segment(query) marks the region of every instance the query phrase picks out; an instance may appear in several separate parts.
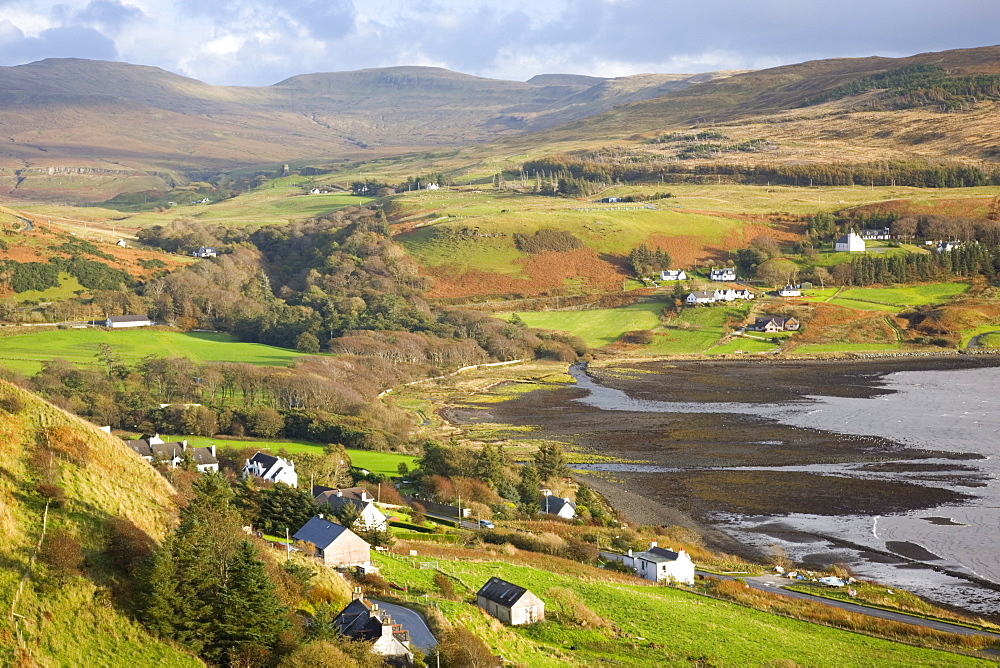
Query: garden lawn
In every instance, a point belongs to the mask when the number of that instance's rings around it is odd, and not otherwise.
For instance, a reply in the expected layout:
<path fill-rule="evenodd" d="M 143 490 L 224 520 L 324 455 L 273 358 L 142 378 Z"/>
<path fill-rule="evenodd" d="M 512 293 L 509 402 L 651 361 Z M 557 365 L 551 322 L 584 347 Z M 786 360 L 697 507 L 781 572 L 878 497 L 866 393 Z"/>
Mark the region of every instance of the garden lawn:
<path fill-rule="evenodd" d="M 0 364 L 15 371 L 30 375 L 39 371 L 45 362 L 58 358 L 86 366 L 100 365 L 97 355 L 101 344 L 107 344 L 127 363 L 134 363 L 147 356 L 164 357 L 184 357 L 196 362 L 241 362 L 262 366 L 286 366 L 302 354 L 295 351 L 261 344 L 241 342 L 230 335 L 206 332 L 184 332 L 142 328 L 115 330 L 98 328 L 47 330 L 0 338 Z"/>
<path fill-rule="evenodd" d="M 419 562 L 436 562 L 437 569 L 451 578 L 456 591 L 466 599 L 493 575 L 530 589 L 547 603 L 546 614 L 550 617 L 558 610 L 548 593 L 553 587 L 570 588 L 594 613 L 617 624 L 620 633 L 572 628 L 552 621 L 516 628 L 493 625 L 485 614 L 470 603 L 439 601 L 439 608 L 453 622 L 468 625 L 508 661 L 534 666 L 574 665 L 591 666 L 609 662 L 626 666 L 707 665 L 726 666 L 773 665 L 843 666 L 848 665 L 960 665 L 980 663 L 980 659 L 900 644 L 777 616 L 672 588 L 625 584 L 614 581 L 600 581 L 596 569 L 525 553 L 524 557 L 538 557 L 538 568 L 505 562 L 457 560 L 421 556 L 412 560 L 374 554 L 383 576 L 396 585 L 407 585 L 418 602 L 420 591 L 438 592 L 433 580 L 435 568 L 416 568 Z"/>
<path fill-rule="evenodd" d="M 167 442 L 185 439 L 193 446 L 204 447 L 213 443 L 219 447 L 256 448 L 266 452 L 276 453 L 282 449 L 293 455 L 300 453 L 308 453 L 323 454 L 324 443 L 301 440 L 240 440 L 211 437 L 175 435 L 171 436 L 160 436 Z M 398 476 L 398 465 L 403 462 L 411 469 L 415 468 L 416 457 L 395 453 L 387 453 L 364 450 L 346 449 L 353 466 L 366 469 L 374 473 L 389 476 Z"/>
<path fill-rule="evenodd" d="M 590 348 L 598 348 L 616 341 L 622 334 L 629 331 L 653 329 L 659 325 L 661 313 L 664 307 L 664 303 L 654 302 L 637 304 L 614 309 L 602 309 L 566 312 L 522 312 L 517 314 L 526 325 L 533 328 L 548 329 L 568 332 L 582 338 Z M 509 313 L 498 316 L 509 320 Z"/>

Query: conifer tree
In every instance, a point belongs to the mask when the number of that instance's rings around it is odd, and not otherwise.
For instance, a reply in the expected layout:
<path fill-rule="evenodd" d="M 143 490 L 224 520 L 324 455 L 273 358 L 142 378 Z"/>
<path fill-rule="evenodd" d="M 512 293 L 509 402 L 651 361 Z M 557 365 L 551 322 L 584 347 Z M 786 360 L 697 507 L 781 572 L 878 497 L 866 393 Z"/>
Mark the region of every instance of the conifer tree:
<path fill-rule="evenodd" d="M 263 562 L 257 558 L 256 548 L 248 541 L 240 541 L 235 553 L 227 564 L 227 577 L 217 591 L 217 633 L 211 645 L 205 652 L 206 656 L 217 661 L 242 655 L 257 654 L 274 646 L 280 633 L 290 626 L 286 617 L 287 611 L 276 596 L 274 583 L 269 579 Z"/>

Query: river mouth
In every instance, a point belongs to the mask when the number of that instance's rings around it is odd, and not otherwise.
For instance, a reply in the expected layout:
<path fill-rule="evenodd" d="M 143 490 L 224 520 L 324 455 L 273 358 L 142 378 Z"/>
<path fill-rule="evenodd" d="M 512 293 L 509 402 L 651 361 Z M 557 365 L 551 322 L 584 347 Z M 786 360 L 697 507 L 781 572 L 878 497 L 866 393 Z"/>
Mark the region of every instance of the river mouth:
<path fill-rule="evenodd" d="M 1000 384 L 995 361 L 964 357 L 846 362 L 721 363 L 715 362 L 636 363 L 589 372 L 575 367 L 576 386 L 533 392 L 509 401 L 453 410 L 447 417 L 457 422 L 486 422 L 535 427 L 535 436 L 573 444 L 578 451 L 599 456 L 597 463 L 579 464 L 580 474 L 635 521 L 648 524 L 680 524 L 700 528 L 713 548 L 759 557 L 777 546 L 793 557 L 815 564 L 846 562 L 861 575 L 896 583 L 933 599 L 985 614 L 1000 614 L 1000 593 L 990 585 L 1000 581 L 1000 528 L 987 509 L 1000 507 L 996 450 L 1000 434 L 1000 404 L 989 405 Z"/>

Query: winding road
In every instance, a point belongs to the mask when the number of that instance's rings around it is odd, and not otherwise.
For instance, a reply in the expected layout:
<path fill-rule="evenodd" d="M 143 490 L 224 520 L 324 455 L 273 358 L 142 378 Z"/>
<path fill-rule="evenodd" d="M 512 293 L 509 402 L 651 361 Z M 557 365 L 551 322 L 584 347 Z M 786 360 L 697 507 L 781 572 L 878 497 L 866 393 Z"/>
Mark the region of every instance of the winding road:
<path fill-rule="evenodd" d="M 967 344 L 965 349 L 976 349 L 980 348 L 980 339 L 985 336 L 992 334 L 996 334 L 1000 333 L 1000 331 L 990 331 L 981 333 L 971 338 Z"/>
<path fill-rule="evenodd" d="M 802 600 L 807 600 L 852 612 L 869 616 L 928 628 L 944 632 L 965 635 L 981 635 L 1000 640 L 1000 634 L 936 620 L 928 619 L 900 612 L 879 609 L 853 603 L 825 598 L 786 589 L 787 580 L 776 575 L 766 575 L 743 578 L 747 585 L 755 589 Z M 697 571 L 701 576 L 725 579 L 735 579 L 734 577 L 705 572 Z"/>
<path fill-rule="evenodd" d="M 411 645 L 426 653 L 430 649 L 437 645 L 437 641 L 428 627 L 422 615 L 415 611 L 406 607 L 376 599 L 368 599 L 379 605 L 380 609 L 384 610 L 390 614 L 394 622 L 401 624 L 409 633 Z"/>

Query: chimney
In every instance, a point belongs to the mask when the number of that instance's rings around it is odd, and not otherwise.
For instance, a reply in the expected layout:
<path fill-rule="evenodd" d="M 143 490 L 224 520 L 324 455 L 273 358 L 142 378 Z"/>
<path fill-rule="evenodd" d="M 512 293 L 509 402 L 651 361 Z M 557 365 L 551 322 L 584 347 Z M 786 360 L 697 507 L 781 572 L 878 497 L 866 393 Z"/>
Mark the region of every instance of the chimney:
<path fill-rule="evenodd" d="M 352 600 L 359 600 L 363 599 L 363 592 L 362 587 L 356 586 L 353 590 L 352 596 Z"/>
<path fill-rule="evenodd" d="M 316 516 L 319 517 L 317 518 L 324 519 L 324 515 L 323 513 L 320 513 Z"/>
<path fill-rule="evenodd" d="M 337 498 L 338 497 L 342 497 L 343 495 L 343 494 L 342 490 L 338 489 L 336 490 L 335 490 Z"/>
<path fill-rule="evenodd" d="M 187 443 L 186 439 L 181 441 L 182 451 L 186 452 L 187 448 Z"/>
<path fill-rule="evenodd" d="M 656 541 L 651 541 L 650 545 L 650 549 L 652 549 L 658 547 L 658 542 Z"/>
<path fill-rule="evenodd" d="M 376 603 L 372 603 L 372 611 L 377 611 L 378 609 L 378 604 Z"/>
<path fill-rule="evenodd" d="M 631 548 L 629 548 L 627 554 L 630 558 L 631 557 L 633 556 L 633 552 Z"/>
<path fill-rule="evenodd" d="M 216 457 L 216 446 L 213 442 L 210 446 L 211 454 L 214 457 Z"/>

